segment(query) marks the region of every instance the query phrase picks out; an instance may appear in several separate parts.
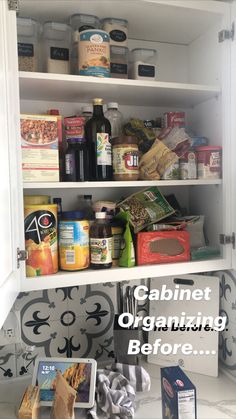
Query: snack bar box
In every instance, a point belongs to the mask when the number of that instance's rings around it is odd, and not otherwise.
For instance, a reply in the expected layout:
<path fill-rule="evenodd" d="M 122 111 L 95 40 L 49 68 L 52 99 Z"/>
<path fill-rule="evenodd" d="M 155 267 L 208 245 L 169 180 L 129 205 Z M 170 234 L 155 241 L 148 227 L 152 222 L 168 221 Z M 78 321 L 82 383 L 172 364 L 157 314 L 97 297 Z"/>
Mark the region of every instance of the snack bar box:
<path fill-rule="evenodd" d="M 166 263 L 171 263 L 189 261 L 190 259 L 190 237 L 188 231 L 163 231 L 161 232 L 142 232 L 137 234 L 137 263 L 138 265 Z"/>
<path fill-rule="evenodd" d="M 35 115 L 21 114 L 20 120 L 21 128 L 21 140 L 22 158 L 23 180 L 26 182 L 52 182 L 59 181 L 59 141 L 61 140 L 62 132 L 62 126 L 61 119 L 56 116 L 46 115 Z"/>
<path fill-rule="evenodd" d="M 196 388 L 184 372 L 177 366 L 161 368 L 161 383 L 162 405 L 162 419 L 197 419 L 196 398 Z"/>

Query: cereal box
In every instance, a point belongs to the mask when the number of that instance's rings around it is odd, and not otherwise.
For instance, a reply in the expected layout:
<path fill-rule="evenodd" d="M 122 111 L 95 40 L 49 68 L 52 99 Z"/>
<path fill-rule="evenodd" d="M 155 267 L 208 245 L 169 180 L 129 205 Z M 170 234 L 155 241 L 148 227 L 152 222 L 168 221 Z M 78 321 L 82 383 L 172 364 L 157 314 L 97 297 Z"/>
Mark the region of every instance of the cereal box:
<path fill-rule="evenodd" d="M 21 137 L 22 159 L 23 180 L 27 182 L 50 182 L 59 181 L 59 153 L 58 149 L 61 121 L 57 116 L 45 115 L 32 115 L 22 114 L 20 119 L 21 127 Z"/>
<path fill-rule="evenodd" d="M 190 380 L 180 367 L 176 366 L 171 367 L 161 368 L 161 380 L 162 402 L 162 419 L 197 419 L 196 404 L 196 389 Z"/>

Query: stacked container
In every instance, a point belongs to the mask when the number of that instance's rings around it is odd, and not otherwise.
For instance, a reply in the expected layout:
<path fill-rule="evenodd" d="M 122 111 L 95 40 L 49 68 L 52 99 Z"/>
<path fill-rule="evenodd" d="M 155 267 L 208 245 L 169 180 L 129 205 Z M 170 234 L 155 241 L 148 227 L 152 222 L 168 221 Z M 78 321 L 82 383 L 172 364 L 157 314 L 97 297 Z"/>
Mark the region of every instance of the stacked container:
<path fill-rule="evenodd" d="M 71 29 L 69 25 L 61 23 L 53 22 L 45 22 L 43 29 L 43 42 L 44 64 L 44 71 L 49 73 L 68 74 L 70 73 L 70 51 L 71 33 Z"/>
<path fill-rule="evenodd" d="M 18 17 L 17 20 L 18 49 L 18 65 L 20 71 L 29 71 L 33 72 L 36 71 L 40 71 L 39 60 L 39 45 L 40 25 L 38 22 L 30 18 L 22 18 Z"/>

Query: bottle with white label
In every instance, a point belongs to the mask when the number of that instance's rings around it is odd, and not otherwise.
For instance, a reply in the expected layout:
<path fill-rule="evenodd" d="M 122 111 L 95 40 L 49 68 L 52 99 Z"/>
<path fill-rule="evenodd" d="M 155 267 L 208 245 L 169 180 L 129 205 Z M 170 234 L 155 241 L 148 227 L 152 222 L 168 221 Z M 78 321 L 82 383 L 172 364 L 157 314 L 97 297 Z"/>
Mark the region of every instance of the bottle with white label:
<path fill-rule="evenodd" d="M 94 269 L 107 269 L 112 267 L 112 245 L 113 239 L 111 227 L 109 223 L 106 219 L 106 212 L 96 212 L 95 217 L 96 218 L 95 222 L 91 225 L 90 230 L 90 267 Z"/>
<path fill-rule="evenodd" d="M 89 166 L 90 180 L 101 181 L 107 181 L 112 180 L 112 148 L 110 140 L 111 134 L 111 125 L 108 119 L 104 117 L 103 110 L 103 99 L 93 99 L 93 114 L 92 118 L 88 120 L 85 126 L 85 136 L 87 141 L 89 152 Z"/>

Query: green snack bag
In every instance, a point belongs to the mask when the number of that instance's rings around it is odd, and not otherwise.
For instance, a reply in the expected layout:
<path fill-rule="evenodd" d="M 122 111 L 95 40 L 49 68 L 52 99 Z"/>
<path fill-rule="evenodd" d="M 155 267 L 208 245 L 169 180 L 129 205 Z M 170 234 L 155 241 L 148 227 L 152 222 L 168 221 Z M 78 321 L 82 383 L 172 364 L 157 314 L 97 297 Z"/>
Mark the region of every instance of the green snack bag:
<path fill-rule="evenodd" d="M 122 267 L 131 267 L 135 266 L 135 256 L 134 245 L 132 236 L 129 223 L 130 217 L 128 213 L 126 212 L 121 212 L 114 218 L 117 220 L 121 220 L 124 224 L 125 226 L 122 239 L 121 249 L 119 261 L 119 266 Z"/>

